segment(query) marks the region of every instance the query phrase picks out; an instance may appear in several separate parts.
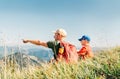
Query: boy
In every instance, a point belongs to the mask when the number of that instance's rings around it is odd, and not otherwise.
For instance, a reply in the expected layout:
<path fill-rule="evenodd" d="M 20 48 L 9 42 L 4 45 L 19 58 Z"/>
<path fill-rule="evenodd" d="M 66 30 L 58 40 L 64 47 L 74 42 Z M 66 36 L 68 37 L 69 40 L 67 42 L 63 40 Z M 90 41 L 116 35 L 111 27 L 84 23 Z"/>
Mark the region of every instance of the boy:
<path fill-rule="evenodd" d="M 93 55 L 89 42 L 90 44 L 90 37 L 85 35 L 83 36 L 79 39 L 78 39 L 80 42 L 82 46 L 82 48 L 78 51 L 78 55 L 83 59 L 90 58 L 88 57 L 93 57 Z"/>

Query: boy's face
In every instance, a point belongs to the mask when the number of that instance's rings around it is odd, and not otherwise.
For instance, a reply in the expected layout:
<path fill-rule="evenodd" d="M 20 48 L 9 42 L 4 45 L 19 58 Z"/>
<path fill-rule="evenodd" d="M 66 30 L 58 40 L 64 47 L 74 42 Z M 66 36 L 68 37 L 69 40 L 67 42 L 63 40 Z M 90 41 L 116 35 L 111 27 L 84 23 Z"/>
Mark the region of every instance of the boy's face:
<path fill-rule="evenodd" d="M 81 40 L 81 45 L 87 45 L 89 42 L 86 40 Z"/>

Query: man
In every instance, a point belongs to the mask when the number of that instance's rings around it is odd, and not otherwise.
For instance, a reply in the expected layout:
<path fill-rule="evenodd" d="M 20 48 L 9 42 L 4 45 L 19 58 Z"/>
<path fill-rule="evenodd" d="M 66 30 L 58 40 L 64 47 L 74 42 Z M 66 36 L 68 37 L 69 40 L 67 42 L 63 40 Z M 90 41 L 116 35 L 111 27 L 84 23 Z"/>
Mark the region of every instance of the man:
<path fill-rule="evenodd" d="M 46 47 L 51 48 L 54 54 L 54 59 L 57 59 L 58 51 L 59 53 L 60 43 L 61 41 L 65 41 L 64 40 L 67 35 L 67 32 L 63 29 L 57 29 L 54 33 L 54 39 L 56 40 L 45 42 L 38 40 L 25 40 L 24 38 L 23 42 L 26 43 L 31 43 L 37 45 L 43 46 Z"/>

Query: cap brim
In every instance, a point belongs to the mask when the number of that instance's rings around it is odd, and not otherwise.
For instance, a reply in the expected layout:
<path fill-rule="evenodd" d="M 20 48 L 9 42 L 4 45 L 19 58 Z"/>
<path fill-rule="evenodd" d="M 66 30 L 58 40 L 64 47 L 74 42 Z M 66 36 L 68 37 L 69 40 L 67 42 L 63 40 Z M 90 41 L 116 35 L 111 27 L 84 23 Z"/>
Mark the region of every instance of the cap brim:
<path fill-rule="evenodd" d="M 82 38 L 79 38 L 81 39 L 77 39 L 80 41 L 82 41 Z"/>

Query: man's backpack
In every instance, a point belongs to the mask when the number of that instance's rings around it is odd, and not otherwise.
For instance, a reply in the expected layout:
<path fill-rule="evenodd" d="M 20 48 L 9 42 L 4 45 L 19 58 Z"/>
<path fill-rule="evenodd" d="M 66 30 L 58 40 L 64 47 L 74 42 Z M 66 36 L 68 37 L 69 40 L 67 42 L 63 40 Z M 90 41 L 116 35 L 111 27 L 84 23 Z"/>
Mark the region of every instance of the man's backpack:
<path fill-rule="evenodd" d="M 58 53 L 58 59 L 61 55 L 63 60 L 64 58 L 65 61 L 69 63 L 70 62 L 77 62 L 78 61 L 78 57 L 77 50 L 75 46 L 67 42 L 60 42 L 60 45 L 64 47 L 64 52 L 61 54 Z"/>

